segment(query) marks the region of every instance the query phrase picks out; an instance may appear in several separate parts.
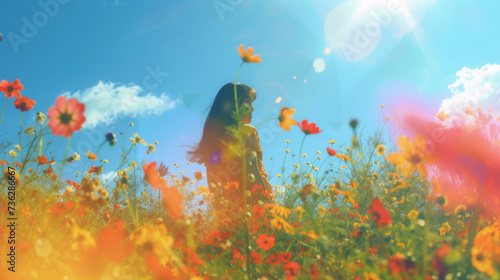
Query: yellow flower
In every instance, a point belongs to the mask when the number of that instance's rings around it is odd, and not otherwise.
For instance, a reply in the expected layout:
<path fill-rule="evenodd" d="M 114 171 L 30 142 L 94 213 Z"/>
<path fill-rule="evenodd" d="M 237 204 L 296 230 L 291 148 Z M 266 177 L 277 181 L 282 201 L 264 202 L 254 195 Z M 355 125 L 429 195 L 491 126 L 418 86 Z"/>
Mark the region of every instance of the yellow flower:
<path fill-rule="evenodd" d="M 381 145 L 378 145 L 376 149 L 378 157 L 379 156 L 380 156 L 386 153 L 386 147 L 384 145 L 380 144 Z"/>
<path fill-rule="evenodd" d="M 319 206 L 318 209 L 318 213 L 320 216 L 324 216 L 326 212 L 326 210 L 324 206 Z"/>
<path fill-rule="evenodd" d="M 129 138 L 129 140 L 131 140 L 133 145 L 138 145 L 138 143 L 139 143 L 145 146 L 149 146 L 148 145 L 137 133 L 134 133 L 134 137 Z M 133 124 L 132 125 L 133 127 Z"/>
<path fill-rule="evenodd" d="M 471 252 L 472 258 L 472 263 L 475 268 L 479 271 L 483 272 L 491 276 L 495 273 L 494 263 L 499 264 L 500 262 L 500 244 L 498 240 L 495 240 L 495 235 L 497 238 L 500 234 L 500 229 L 497 223 L 493 225 L 489 225 L 484 228 L 479 232 L 475 236 Z"/>
<path fill-rule="evenodd" d="M 166 227 L 162 224 L 155 226 L 151 224 L 145 224 L 139 228 L 132 233 L 129 238 L 134 241 L 136 245 L 142 252 L 146 253 L 151 252 L 155 253 L 158 257 L 168 257 L 170 254 L 170 248 L 174 241 L 172 237 L 167 235 L 167 231 Z"/>
<path fill-rule="evenodd" d="M 133 128 L 134 124 L 133 121 L 132 123 L 131 121 L 130 126 L 132 126 Z"/>
<path fill-rule="evenodd" d="M 293 211 L 283 206 L 274 206 L 273 210 L 278 214 L 278 215 L 283 216 L 286 218 L 288 218 L 289 214 Z"/>
<path fill-rule="evenodd" d="M 386 117 L 386 120 L 388 121 L 392 120 L 388 117 Z"/>
<path fill-rule="evenodd" d="M 401 249 L 405 249 L 405 245 L 402 243 L 397 243 L 397 246 L 403 248 Z"/>
<path fill-rule="evenodd" d="M 27 127 L 24 132 L 29 135 L 33 135 L 34 133 L 33 127 L 29 126 L 31 127 Z"/>
<path fill-rule="evenodd" d="M 37 112 L 37 116 L 36 121 L 40 123 L 43 123 L 46 117 L 42 112 Z"/>
<path fill-rule="evenodd" d="M 300 218 L 302 218 L 303 214 L 305 211 L 301 206 L 297 206 L 295 209 L 295 211 L 296 215 Z"/>
<path fill-rule="evenodd" d="M 318 238 L 318 237 L 315 232 L 314 230 L 311 230 L 307 231 L 302 231 L 298 234 L 303 235 L 305 235 L 309 237 L 314 240 L 317 240 Z"/>
<path fill-rule="evenodd" d="M 409 219 L 416 219 L 418 216 L 418 211 L 414 210 L 411 210 L 407 216 Z"/>
<path fill-rule="evenodd" d="M 381 105 L 381 109 L 385 109 L 385 106 L 383 105 Z"/>
<path fill-rule="evenodd" d="M 355 161 L 346 155 L 338 154 L 339 153 L 335 154 L 336 157 L 341 159 L 345 161 L 345 162 L 350 161 L 351 163 L 355 163 L 353 162 Z"/>
<path fill-rule="evenodd" d="M 158 145 L 158 141 L 155 141 L 155 144 Z"/>
<path fill-rule="evenodd" d="M 155 145 L 153 144 L 149 144 L 148 149 L 148 151 L 153 152 L 155 151 Z"/>
<path fill-rule="evenodd" d="M 367 273 L 369 272 L 364 272 L 364 274 L 363 274 L 365 279 L 368 280 L 381 280 L 375 273 L 371 272 Z"/>
<path fill-rule="evenodd" d="M 10 150 L 9 153 L 10 156 L 13 157 L 17 157 L 17 152 L 13 151 L 15 150 Z"/>
<path fill-rule="evenodd" d="M 108 163 L 108 160 L 104 159 L 103 161 L 104 163 Z"/>
<path fill-rule="evenodd" d="M 293 126 L 297 124 L 297 122 L 293 119 L 290 117 L 295 114 L 296 110 L 291 108 L 283 107 L 280 112 L 279 115 L 279 124 L 281 128 L 287 131 L 289 131 L 291 126 Z M 288 142 L 286 143 L 289 143 L 289 139 Z"/>
<path fill-rule="evenodd" d="M 282 218 L 277 215 L 273 213 L 273 218 L 269 221 L 272 227 L 273 227 L 279 230 L 283 229 L 287 234 L 294 234 L 294 230 L 292 226 Z"/>
<path fill-rule="evenodd" d="M 462 215 L 466 212 L 467 209 L 466 206 L 461 204 L 462 205 L 458 205 L 454 210 L 454 214 L 457 215 L 459 214 Z"/>
<path fill-rule="evenodd" d="M 435 162 L 433 158 L 429 154 L 425 152 L 426 148 L 426 140 L 424 136 L 420 134 L 416 134 L 418 135 L 413 139 L 413 142 L 410 142 L 410 138 L 406 137 L 400 136 L 398 140 L 398 144 L 402 152 L 403 153 L 392 153 L 385 158 L 392 163 L 398 166 L 402 169 L 403 173 L 408 178 L 412 172 L 417 169 L 423 177 L 427 176 L 427 173 L 424 164 L 431 163 Z"/>
<path fill-rule="evenodd" d="M 444 235 L 451 230 L 451 228 L 448 222 L 444 223 L 446 224 L 442 224 L 444 225 L 439 229 L 440 235 Z"/>
<path fill-rule="evenodd" d="M 20 151 L 22 150 L 21 146 L 20 146 L 16 144 L 14 147 L 16 147 L 14 148 Z"/>
<path fill-rule="evenodd" d="M 447 221 L 443 226 L 448 233 L 451 229 L 451 227 Z"/>
<path fill-rule="evenodd" d="M 250 46 L 246 52 L 244 44 L 241 44 L 240 47 L 237 47 L 237 50 L 243 61 L 247 63 L 260 63 L 261 61 L 259 55 L 252 55 L 254 51 L 254 48 Z"/>
<path fill-rule="evenodd" d="M 336 140 L 332 140 L 332 139 L 328 141 L 329 144 L 333 144 L 337 141 Z"/>
<path fill-rule="evenodd" d="M 290 143 L 291 141 L 287 139 L 288 140 L 285 140 L 286 143 Z"/>
<path fill-rule="evenodd" d="M 90 247 L 95 247 L 96 245 L 95 241 L 89 231 L 82 229 L 81 229 L 75 221 L 72 221 L 72 236 L 74 240 L 70 247 L 74 250 L 78 250 L 76 249 L 82 248 L 86 249 Z"/>

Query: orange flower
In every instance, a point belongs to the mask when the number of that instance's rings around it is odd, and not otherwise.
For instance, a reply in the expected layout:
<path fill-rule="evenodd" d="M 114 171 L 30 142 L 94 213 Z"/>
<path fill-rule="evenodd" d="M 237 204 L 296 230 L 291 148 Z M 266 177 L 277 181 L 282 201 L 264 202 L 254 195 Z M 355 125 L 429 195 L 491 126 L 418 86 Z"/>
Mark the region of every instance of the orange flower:
<path fill-rule="evenodd" d="M 426 141 L 425 137 L 421 134 L 417 134 L 417 135 L 410 144 L 410 138 L 406 137 L 400 136 L 398 140 L 398 144 L 402 152 L 403 153 L 392 153 L 385 158 L 392 163 L 401 167 L 405 176 L 409 177 L 412 172 L 416 169 L 419 171 L 422 176 L 427 176 L 427 173 L 424 164 L 431 163 L 435 162 L 431 156 L 426 152 Z"/>
<path fill-rule="evenodd" d="M 32 99 L 28 99 L 29 98 L 25 96 L 15 100 L 14 103 L 16 109 L 20 109 L 22 112 L 27 111 L 33 108 L 33 106 L 37 103 Z"/>
<path fill-rule="evenodd" d="M 83 114 L 85 110 L 85 104 L 79 103 L 77 99 L 73 98 L 67 100 L 65 96 L 61 96 L 56 99 L 56 106 L 51 106 L 48 112 L 48 116 L 50 120 L 48 124 L 51 129 L 53 134 L 57 136 L 62 135 L 65 137 L 71 136 L 73 132 L 81 129 L 83 124 L 86 119 Z"/>
<path fill-rule="evenodd" d="M 87 153 L 88 158 L 94 161 L 97 159 L 97 156 L 92 153 L 89 151 Z"/>
<path fill-rule="evenodd" d="M 447 114 L 443 112 L 445 111 L 441 111 L 437 113 L 436 116 L 438 119 L 438 120 L 442 122 L 443 121 L 450 118 L 451 117 Z"/>
<path fill-rule="evenodd" d="M 271 236 L 269 236 L 265 234 L 261 234 L 257 240 L 257 244 L 261 249 L 268 250 L 272 248 L 274 246 L 275 242 L 275 238 Z"/>
<path fill-rule="evenodd" d="M 176 187 L 165 187 L 161 189 L 163 198 L 162 203 L 162 204 L 167 210 L 169 214 L 172 219 L 179 219 L 181 215 L 181 212 L 183 208 L 182 203 L 182 196 L 178 191 Z"/>
<path fill-rule="evenodd" d="M 248 63 L 252 63 L 252 62 L 256 63 L 260 63 L 261 61 L 259 55 L 252 55 L 254 50 L 254 48 L 253 47 L 249 47 L 247 51 L 245 51 L 245 47 L 242 43 L 240 47 L 237 47 L 237 50 L 241 57 L 244 62 Z"/>
<path fill-rule="evenodd" d="M 55 160 L 54 159 L 50 161 L 47 161 L 47 157 L 44 155 L 42 156 L 38 156 L 37 159 L 38 165 L 49 165 L 55 163 Z"/>
<path fill-rule="evenodd" d="M 20 90 L 24 90 L 24 86 L 21 84 L 19 79 L 14 79 L 16 80 L 12 83 L 11 83 L 3 79 L 1 83 L 0 81 L 0 92 L 4 92 L 6 97 L 8 98 L 12 98 L 13 96 L 19 98 L 21 98 Z"/>
<path fill-rule="evenodd" d="M 293 126 L 297 124 L 297 122 L 293 119 L 291 119 L 291 116 L 295 114 L 296 110 L 291 108 L 283 107 L 280 112 L 279 115 L 279 124 L 281 128 L 287 131 L 291 130 L 290 129 L 290 126 Z"/>
<path fill-rule="evenodd" d="M 156 167 L 156 163 L 155 161 L 148 164 L 144 164 L 143 166 L 144 176 L 144 180 L 148 182 L 153 188 L 157 189 L 161 186 L 166 186 L 166 182 L 164 178 L 160 177 Z"/>

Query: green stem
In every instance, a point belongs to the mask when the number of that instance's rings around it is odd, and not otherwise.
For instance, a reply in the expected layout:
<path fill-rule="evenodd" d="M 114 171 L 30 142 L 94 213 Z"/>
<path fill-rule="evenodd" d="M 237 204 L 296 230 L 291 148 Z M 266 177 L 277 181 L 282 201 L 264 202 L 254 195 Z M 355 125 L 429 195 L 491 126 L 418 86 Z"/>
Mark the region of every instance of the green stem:
<path fill-rule="evenodd" d="M 62 165 L 61 169 L 61 173 L 60 178 L 62 179 L 63 174 L 65 165 L 67 160 L 70 148 L 71 140 L 71 136 L 69 136 L 68 139 L 68 141 L 66 149 L 65 156 L 64 156 Z"/>
<path fill-rule="evenodd" d="M 244 62 L 242 62 L 239 67 L 237 73 L 234 84 L 234 95 L 235 103 L 236 113 L 239 114 L 239 108 L 237 94 L 237 82 L 240 71 L 242 66 L 243 66 Z"/>
<path fill-rule="evenodd" d="M 274 118 L 270 118 L 262 121 L 254 128 L 256 129 L 263 124 L 269 121 L 277 119 L 275 116 Z"/>
<path fill-rule="evenodd" d="M 98 154 L 103 145 L 108 141 L 106 140 L 100 144 L 95 154 L 97 158 L 97 156 Z"/>
<path fill-rule="evenodd" d="M 0 125 L 1 123 L 2 122 L 5 110 L 8 98 L 6 96 L 2 112 L 0 119 Z"/>
<path fill-rule="evenodd" d="M 302 140 L 299 152 L 299 166 L 301 166 L 302 150 L 305 139 L 307 135 L 308 134 L 304 134 L 304 136 Z"/>
<path fill-rule="evenodd" d="M 23 157 L 23 153 L 21 140 L 22 136 L 23 119 L 23 112 L 21 111 L 20 125 L 19 140 L 19 146 L 21 149 L 21 160 Z"/>
<path fill-rule="evenodd" d="M 473 210 L 472 208 L 469 223 L 470 223 L 468 233 L 468 241 L 466 249 L 466 253 L 465 255 L 468 261 L 467 262 L 467 269 L 465 272 L 464 276 L 470 274 L 468 273 L 472 273 L 472 256 L 471 251 L 473 246 L 474 238 L 476 234 L 476 230 L 479 218 L 479 216 L 476 212 L 474 208 Z"/>

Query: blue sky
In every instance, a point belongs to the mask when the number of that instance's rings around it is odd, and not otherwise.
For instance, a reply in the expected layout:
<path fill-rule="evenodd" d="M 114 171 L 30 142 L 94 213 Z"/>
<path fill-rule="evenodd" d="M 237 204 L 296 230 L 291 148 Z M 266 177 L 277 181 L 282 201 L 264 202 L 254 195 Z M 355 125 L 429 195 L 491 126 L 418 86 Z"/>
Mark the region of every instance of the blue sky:
<path fill-rule="evenodd" d="M 475 69 L 499 61 L 497 30 L 500 20 L 494 12 L 499 10 L 500 4 L 495 1 L 405 0 L 398 1 L 400 9 L 393 14 L 388 5 L 389 1 L 373 0 L 328 1 L 324 0 L 296 1 L 273 0 L 267 1 L 234 0 L 204 1 L 123 1 L 43 0 L 30 2 L 3 1 L 1 5 L 0 32 L 4 34 L 0 46 L 0 80 L 20 79 L 25 88 L 21 93 L 37 101 L 35 108 L 24 115 L 24 126 L 32 125 L 37 111 L 46 113 L 62 93 L 88 100 L 87 108 L 95 123 L 74 134 L 71 152 L 79 152 L 83 157 L 87 150 L 95 152 L 105 132 L 110 130 L 118 134 L 125 131 L 131 121 L 136 125 L 128 130 L 124 144 L 127 149 L 132 132 L 136 132 L 149 143 L 159 141 L 156 152 L 148 160 L 161 161 L 173 167 L 174 162 L 185 165 L 185 145 L 192 145 L 199 140 L 206 115 L 204 111 L 223 84 L 233 81 L 241 60 L 235 49 L 241 44 L 254 47 L 263 63 L 244 65 L 238 81 L 256 88 L 257 93 L 253 124 L 276 115 L 283 106 L 297 109 L 295 119 L 315 122 L 324 132 L 308 137 L 303 151 L 311 156 L 319 149 L 324 155 L 328 139 L 336 139 L 338 144 L 346 143 L 351 135 L 347 123 L 351 116 L 358 118 L 368 131 L 375 130 L 381 103 L 387 106 L 383 113 L 391 117 L 391 102 L 408 96 L 426 102 L 429 110 L 437 112 L 443 100 L 453 96 L 448 86 L 457 80 L 456 73 L 464 67 Z M 259 127 L 264 154 L 264 164 L 269 173 L 276 174 L 284 154 L 286 138 L 292 140 L 290 148 L 297 153 L 303 134 L 297 126 L 289 132 L 278 129 L 276 121 Z M 4 121 L 0 126 L 0 134 L 15 136 L 19 128 L 20 113 L 9 100 Z M 111 161 L 104 171 L 109 172 L 118 165 L 122 141 L 119 137 L 119 147 L 104 147 L 98 157 Z M 357 47 L 356 60 L 346 55 L 345 46 Z M 313 62 L 322 58 L 326 67 L 320 72 L 316 71 Z M 194 170 L 204 171 L 203 167 L 192 165 L 184 169 L 188 175 Z M 136 154 L 137 159 L 143 159 L 147 148 L 141 147 Z M 390 19 L 372 21 L 385 13 L 390 13 Z M 356 34 L 360 29 L 366 41 L 356 41 Z M 84 166 L 80 161 L 68 173 Z M 279 104 L 274 103 L 277 97 L 283 98 Z M 273 171 L 269 157 L 274 157 Z M 58 149 L 58 157 L 62 157 L 62 149 Z"/>

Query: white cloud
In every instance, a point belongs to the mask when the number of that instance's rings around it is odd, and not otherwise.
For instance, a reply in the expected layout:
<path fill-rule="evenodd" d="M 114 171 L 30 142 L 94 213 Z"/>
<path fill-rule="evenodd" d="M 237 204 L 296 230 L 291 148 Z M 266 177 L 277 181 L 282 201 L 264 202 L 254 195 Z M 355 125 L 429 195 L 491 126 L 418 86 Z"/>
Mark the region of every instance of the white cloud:
<path fill-rule="evenodd" d="M 459 125 L 468 124 L 475 118 L 466 114 L 465 110 L 467 106 L 474 110 L 480 109 L 484 112 L 491 108 L 494 118 L 500 113 L 500 65 L 494 64 L 492 65 L 488 64 L 479 69 L 472 69 L 465 67 L 457 72 L 457 80 L 449 86 L 453 96 L 442 101 L 439 111 L 442 111 L 451 117 L 443 123 L 448 126 L 454 123 Z"/>
<path fill-rule="evenodd" d="M 103 173 L 102 172 L 101 177 L 102 181 L 107 182 L 111 182 L 117 177 L 117 173 L 114 171 L 109 171 L 111 172 Z"/>
<path fill-rule="evenodd" d="M 144 93 L 141 87 L 134 84 L 117 86 L 115 83 L 105 83 L 100 80 L 97 85 L 72 94 L 68 92 L 64 93 L 66 97 L 71 98 L 73 97 L 84 103 L 86 107 L 85 112 L 86 121 L 83 126 L 85 128 L 93 128 L 101 124 L 108 125 L 116 121 L 117 118 L 124 117 L 139 117 L 156 115 L 157 116 L 168 110 L 173 109 L 181 100 L 173 100 L 163 92 L 160 96 L 156 96 L 151 93 Z"/>

